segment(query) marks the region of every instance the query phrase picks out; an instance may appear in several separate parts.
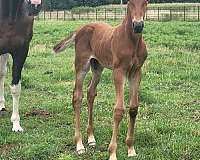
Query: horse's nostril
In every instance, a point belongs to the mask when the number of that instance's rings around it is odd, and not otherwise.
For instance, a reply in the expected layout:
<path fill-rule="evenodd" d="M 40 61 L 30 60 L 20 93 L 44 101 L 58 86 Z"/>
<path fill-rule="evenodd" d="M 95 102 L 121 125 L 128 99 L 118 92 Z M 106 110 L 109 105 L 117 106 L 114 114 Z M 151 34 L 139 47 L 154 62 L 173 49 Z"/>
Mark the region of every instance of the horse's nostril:
<path fill-rule="evenodd" d="M 142 21 L 138 22 L 134 22 L 133 25 L 133 29 L 135 33 L 142 33 L 144 26 L 144 22 Z"/>

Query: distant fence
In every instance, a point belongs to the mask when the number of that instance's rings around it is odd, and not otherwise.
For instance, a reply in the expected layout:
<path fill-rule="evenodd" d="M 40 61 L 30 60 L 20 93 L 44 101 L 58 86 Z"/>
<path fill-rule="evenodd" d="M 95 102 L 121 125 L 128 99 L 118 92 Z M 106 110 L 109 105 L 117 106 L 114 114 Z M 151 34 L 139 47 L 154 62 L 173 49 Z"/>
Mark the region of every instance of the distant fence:
<path fill-rule="evenodd" d="M 68 11 L 70 10 L 58 11 L 42 11 L 38 17 L 35 19 L 42 20 L 117 20 L 122 19 L 126 16 L 127 12 L 127 8 L 96 8 L 92 9 L 79 9 Z M 145 18 L 146 20 L 161 21 L 173 21 L 171 20 L 180 21 L 200 21 L 200 6 L 194 6 L 192 7 L 180 7 L 176 8 L 170 7 L 156 7 L 148 8 L 146 12 Z"/>

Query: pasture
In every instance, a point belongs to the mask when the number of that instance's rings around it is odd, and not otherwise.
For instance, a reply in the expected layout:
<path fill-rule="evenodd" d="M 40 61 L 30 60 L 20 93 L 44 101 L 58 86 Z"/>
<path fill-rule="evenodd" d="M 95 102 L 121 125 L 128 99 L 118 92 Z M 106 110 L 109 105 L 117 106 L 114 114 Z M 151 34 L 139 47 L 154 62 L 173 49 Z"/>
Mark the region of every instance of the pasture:
<path fill-rule="evenodd" d="M 73 86 L 74 86 L 74 47 L 70 47 L 66 52 L 57 56 L 53 55 L 52 48 L 57 42 L 72 31 L 89 21 L 36 21 L 34 30 L 34 35 L 29 55 L 23 71 L 22 82 L 23 91 L 21 98 L 21 125 L 26 129 L 24 133 L 17 134 L 11 132 L 11 128 L 10 115 L 0 119 L 0 159 L 5 160 L 9 159 L 32 160 L 44 159 L 67 160 L 104 160 L 108 159 L 108 154 L 107 149 L 112 133 L 112 114 L 115 97 L 111 71 L 105 69 L 98 89 L 98 95 L 95 102 L 94 121 L 97 144 L 96 148 L 90 149 L 87 145 L 87 152 L 83 155 L 77 156 L 75 152 L 75 146 L 73 142 L 74 129 L 73 116 L 73 110 L 71 102 Z M 199 97 L 200 93 L 200 35 L 199 22 L 194 23 L 188 22 L 146 22 L 144 36 L 148 46 L 149 56 L 143 68 L 143 76 L 140 89 L 140 105 L 136 128 L 135 138 L 135 146 L 138 156 L 133 159 L 144 160 L 200 160 L 200 101 Z M 126 112 L 121 125 L 118 144 L 118 154 L 119 160 L 127 160 L 127 148 L 125 144 L 128 117 Z M 82 124 L 81 126 L 85 145 L 87 140 L 86 135 L 87 106 L 86 94 L 84 96 L 82 110 Z M 11 71 L 8 70 L 5 95 L 7 109 L 11 111 L 10 79 Z M 88 82 L 92 76 L 88 75 L 85 82 L 84 93 L 86 93 Z M 109 21 L 110 24 L 117 25 L 118 21 Z M 128 93 L 126 90 L 126 102 L 128 102 Z"/>

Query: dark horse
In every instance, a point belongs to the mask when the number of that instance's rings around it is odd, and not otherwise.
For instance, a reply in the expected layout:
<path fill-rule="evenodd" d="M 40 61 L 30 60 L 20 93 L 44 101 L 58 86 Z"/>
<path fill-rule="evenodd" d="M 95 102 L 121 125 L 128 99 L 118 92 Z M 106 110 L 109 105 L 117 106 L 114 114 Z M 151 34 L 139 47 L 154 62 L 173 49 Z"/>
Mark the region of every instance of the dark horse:
<path fill-rule="evenodd" d="M 19 105 L 19 101 L 21 90 L 21 82 L 20 84 L 21 76 L 21 72 L 25 61 L 28 54 L 30 41 L 31 41 L 33 32 L 33 28 L 34 16 L 38 14 L 40 10 L 41 6 L 41 0 L 0 0 L 0 116 L 6 113 L 5 107 L 4 90 L 4 80 L 6 73 L 6 66 L 8 58 L 8 53 L 10 53 L 12 57 L 13 61 L 12 72 L 12 77 L 11 92 L 13 99 L 13 110 L 11 120 L 13 122 L 13 126 L 12 130 L 16 132 L 24 130 L 20 127 Z"/>

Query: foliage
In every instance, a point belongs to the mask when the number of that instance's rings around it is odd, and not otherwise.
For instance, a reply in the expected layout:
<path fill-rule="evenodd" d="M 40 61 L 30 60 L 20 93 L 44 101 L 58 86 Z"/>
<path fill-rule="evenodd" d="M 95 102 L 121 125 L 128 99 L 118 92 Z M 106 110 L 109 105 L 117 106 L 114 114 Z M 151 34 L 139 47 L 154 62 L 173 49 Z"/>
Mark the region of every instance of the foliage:
<path fill-rule="evenodd" d="M 23 72 L 22 83 L 23 88 L 22 92 L 20 109 L 21 117 L 21 123 L 25 130 L 22 134 L 11 133 L 11 128 L 10 117 L 0 118 L 0 160 L 6 160 L 10 159 L 35 160 L 39 159 L 46 160 L 52 159 L 59 160 L 103 160 L 108 159 L 108 155 L 107 148 L 111 138 L 112 130 L 112 115 L 115 97 L 111 71 L 105 69 L 100 83 L 98 87 L 98 95 L 95 101 L 94 111 L 95 131 L 98 146 L 94 149 L 90 149 L 86 144 L 87 101 L 86 95 L 87 85 L 91 77 L 91 72 L 86 78 L 84 89 L 85 98 L 83 99 L 81 124 L 84 141 L 84 143 L 87 148 L 87 153 L 81 156 L 76 155 L 73 141 L 74 129 L 74 117 L 71 101 L 75 78 L 73 65 L 74 61 L 74 48 L 72 45 L 65 53 L 55 56 L 52 52 L 52 47 L 68 34 L 88 22 L 84 21 L 36 21 L 34 31 L 34 35 L 29 55 Z M 199 27 L 200 23 L 178 22 L 146 22 L 144 36 L 147 43 L 149 54 L 148 58 L 143 68 L 143 76 L 140 89 L 140 104 L 135 137 L 135 145 L 138 156 L 133 159 L 140 160 L 199 160 L 200 137 L 200 102 L 199 98 L 200 92 L 200 71 L 200 32 Z M 125 97 L 127 109 L 121 125 L 118 141 L 119 150 L 118 151 L 119 160 L 127 160 L 127 148 L 125 144 L 128 116 L 128 96 L 127 83 L 126 88 Z M 11 74 L 10 68 L 6 80 L 6 106 L 10 113 L 12 104 L 9 87 Z M 34 110 L 45 110 L 50 115 L 31 114 Z M 117 25 L 119 22 L 108 22 L 113 25 Z"/>
<path fill-rule="evenodd" d="M 44 7 L 46 10 L 55 9 L 60 9 L 58 10 L 66 9 L 70 9 L 74 7 L 83 6 L 88 6 L 92 7 L 101 5 L 114 4 L 120 4 L 121 0 L 44 0 Z M 174 3 L 179 2 L 186 3 L 186 2 L 193 3 L 191 2 L 195 3 L 199 2 L 199 0 L 150 0 L 150 3 Z M 123 0 L 124 5 L 126 2 L 127 4 L 127 0 Z"/>

